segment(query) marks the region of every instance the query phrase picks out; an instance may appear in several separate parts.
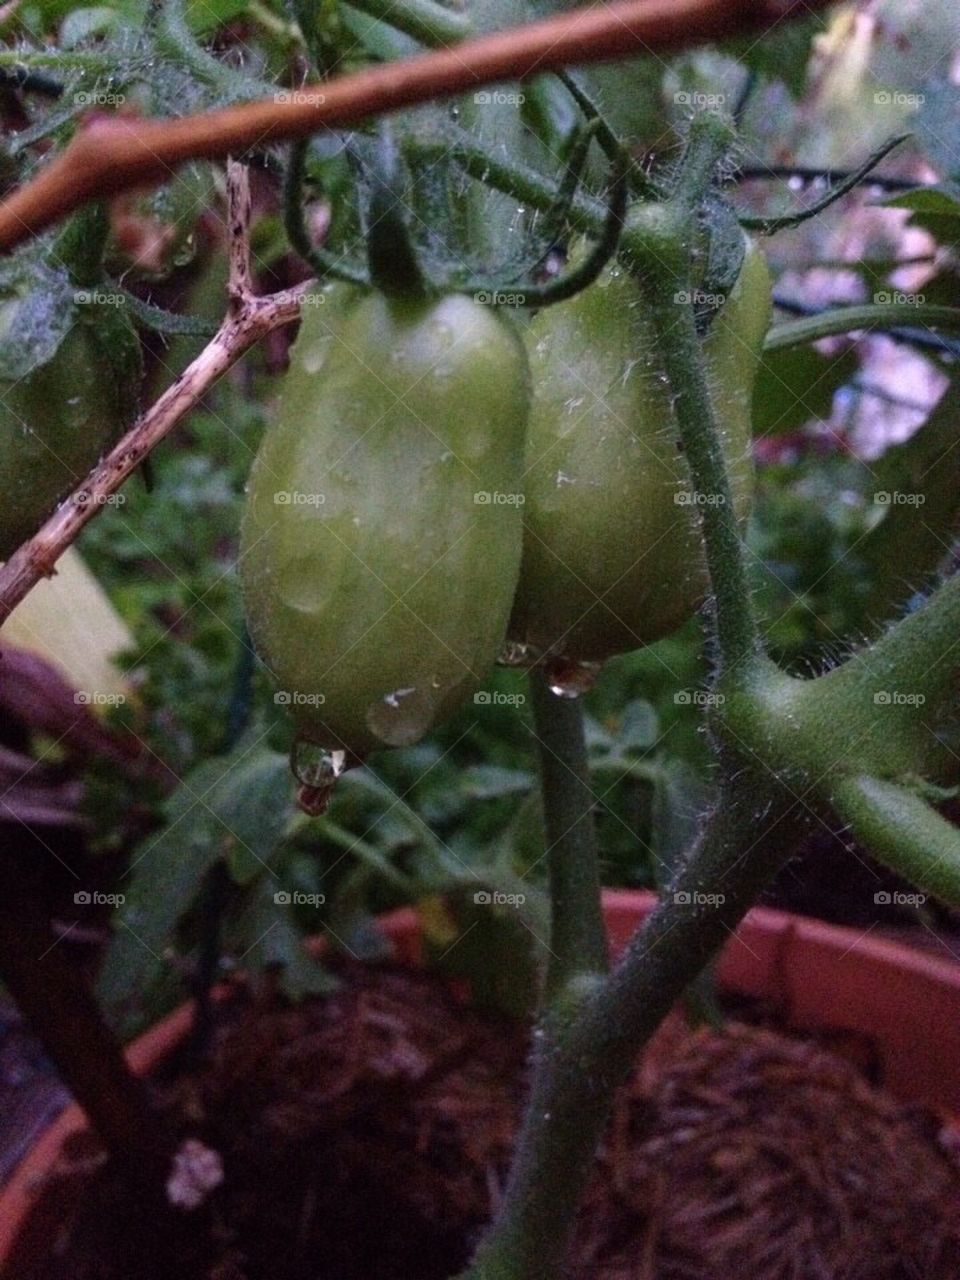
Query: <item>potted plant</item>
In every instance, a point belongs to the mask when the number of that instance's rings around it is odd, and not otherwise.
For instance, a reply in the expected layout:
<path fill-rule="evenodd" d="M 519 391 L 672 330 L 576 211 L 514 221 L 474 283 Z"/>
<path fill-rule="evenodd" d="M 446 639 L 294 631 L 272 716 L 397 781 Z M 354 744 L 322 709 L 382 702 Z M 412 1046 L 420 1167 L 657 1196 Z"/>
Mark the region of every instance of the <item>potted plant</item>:
<path fill-rule="evenodd" d="M 844 830 L 924 896 L 960 903 L 960 835 L 939 809 L 954 795 L 960 578 L 930 560 L 924 598 L 820 674 L 802 677 L 770 656 L 755 602 L 744 525 L 751 498 L 751 396 L 763 359 L 855 328 L 952 334 L 960 311 L 916 297 L 834 308 L 770 328 L 770 280 L 763 253 L 747 235 L 798 226 L 861 182 L 903 138 L 894 137 L 802 213 L 754 218 L 724 193 L 741 114 L 681 90 L 677 154 L 650 174 L 599 111 L 588 84 L 565 69 L 627 52 L 635 40 L 669 50 L 686 39 L 676 16 L 643 6 L 582 11 L 442 50 L 470 33 L 462 16 L 426 0 L 383 8 L 368 2 L 346 22 L 385 65 L 331 77 L 331 57 L 349 41 L 309 5 L 295 5 L 298 28 L 266 11 L 255 16 L 281 50 L 314 59 L 317 85 L 276 90 L 199 45 L 180 4 L 152 11 L 143 40 L 156 63 L 114 66 L 118 44 L 53 63 L 94 75 L 93 105 L 122 105 L 122 82 L 169 104 L 186 82 L 197 87 L 196 113 L 177 121 L 91 114 L 45 168 L 0 204 L 0 242 L 9 249 L 69 215 L 63 229 L 21 246 L 5 267 L 7 332 L 29 331 L 30 343 L 5 352 L 9 504 L 0 574 L 0 620 L 6 617 L 192 406 L 254 344 L 300 317 L 289 373 L 250 473 L 237 560 L 250 636 L 234 679 L 239 710 L 225 751 L 205 761 L 165 800 L 163 828 L 139 849 L 121 893 L 100 896 L 119 909 L 104 973 L 128 984 L 180 925 L 196 930 L 200 1032 L 211 1032 L 223 905 L 238 887 L 260 906 L 317 905 L 323 894 L 287 888 L 268 861 L 290 833 L 323 831 L 405 897 L 416 877 L 326 816 L 332 794 L 383 783 L 361 767 L 372 752 L 415 747 L 465 703 L 527 697 L 537 746 L 546 888 L 508 856 L 471 864 L 433 838 L 432 893 L 420 893 L 427 941 L 442 938 L 449 911 L 531 905 L 521 924 L 541 943 L 537 998 L 523 1110 L 490 1221 L 461 1265 L 463 1280 L 546 1280 L 564 1274 L 617 1092 L 665 1019 L 721 953 L 720 984 L 753 997 L 790 986 L 800 1023 L 880 1030 L 890 1087 L 941 1109 L 953 1106 L 949 1031 L 916 1048 L 902 1017 L 906 1002 L 951 1015 L 960 996 L 952 968 L 752 907 L 817 826 Z M 197 1241 L 219 1241 L 218 1274 L 244 1274 L 230 1231 L 236 1184 L 189 1084 L 162 1105 L 145 1077 L 185 1037 L 191 1014 L 181 1008 L 125 1056 L 88 983 L 52 944 L 33 874 L 22 858 L 0 930 L 0 973 L 111 1156 L 118 1178 L 102 1193 L 155 1266 L 212 1266 Z M 624 776 L 652 768 L 584 715 L 581 695 L 609 659 L 659 641 L 698 613 L 706 634 L 702 687 L 672 693 L 701 717 L 710 749 L 710 784 L 684 846 L 663 862 L 656 898 L 602 897 L 594 782 L 597 749 Z M 157 205 L 85 203 L 92 197 L 159 181 L 169 169 L 259 146 L 290 139 L 274 221 L 318 280 L 263 294 L 252 281 L 250 171 L 236 160 L 227 165 L 228 313 L 217 330 L 129 293 L 107 272 L 131 234 L 140 256 L 159 219 Z M 209 342 L 102 457 L 104 435 L 131 411 L 143 370 L 134 324 Z M 291 721 L 299 816 L 274 798 L 287 764 L 248 710 L 254 646 Z M 519 271 L 478 273 L 474 260 L 511 227 L 517 201 L 537 212 L 538 254 Z M 916 1146 L 904 1117 L 816 1057 L 810 1072 L 861 1102 L 875 1139 Z M 28 1187 L 81 1125 L 73 1110 L 41 1142 L 6 1194 L 13 1228 L 25 1221 Z M 274 913 L 250 964 L 269 973 L 279 955 L 310 986 L 295 930 Z M 358 121 L 471 89 L 462 122 L 439 113 L 354 129 Z M 306 194 L 325 185 L 349 191 L 322 246 L 306 211 Z M 935 1218 L 955 1174 L 941 1150 L 916 1150 Z M 525 94 L 475 89 L 509 79 L 530 87 L 535 145 L 563 156 L 559 178 L 538 156 L 518 112 Z M 722 3 L 688 6 L 705 37 L 745 23 L 742 13 Z M 471 110 L 492 107 L 509 143 L 505 159 L 470 124 Z M 502 694 L 487 673 L 497 659 L 525 671 L 525 693 Z M 932 1267 L 951 1267 L 957 1237 L 945 1213 Z M 388 918 L 387 934 L 409 950 L 420 928 L 407 916 Z M 414 230 L 435 220 L 461 242 L 444 250 Z M 792 1052 L 761 1036 L 759 1054 L 793 1070 Z M 336 125 L 346 133 L 330 154 L 305 140 Z M 439 50 L 405 63 L 398 34 Z M 68 447 L 79 488 L 49 460 Z M 26 86 L 53 92 L 25 54 Z M 159 241 L 184 244 L 176 209 Z M 72 409 L 67 422 L 47 412 L 58 396 Z M 356 1013 L 345 994 L 326 1003 Z"/>

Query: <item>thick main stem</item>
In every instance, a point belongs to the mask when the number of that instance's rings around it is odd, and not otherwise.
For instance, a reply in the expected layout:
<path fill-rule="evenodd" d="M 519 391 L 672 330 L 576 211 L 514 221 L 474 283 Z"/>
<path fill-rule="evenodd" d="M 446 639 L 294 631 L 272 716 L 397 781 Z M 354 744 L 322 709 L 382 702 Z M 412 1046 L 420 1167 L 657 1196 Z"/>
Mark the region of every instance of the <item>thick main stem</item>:
<path fill-rule="evenodd" d="M 783 815 L 751 787 L 738 785 L 737 794 L 724 794 L 701 839 L 675 877 L 643 929 L 635 936 L 616 970 L 586 998 L 576 1017 L 552 1040 L 535 1044 L 533 1087 L 501 1213 L 462 1280 L 556 1280 L 563 1276 L 577 1208 L 591 1171 L 593 1156 L 612 1104 L 613 1091 L 628 1072 L 637 1054 L 685 990 L 733 933 L 758 894 L 792 852 L 792 843 L 777 821 Z"/>

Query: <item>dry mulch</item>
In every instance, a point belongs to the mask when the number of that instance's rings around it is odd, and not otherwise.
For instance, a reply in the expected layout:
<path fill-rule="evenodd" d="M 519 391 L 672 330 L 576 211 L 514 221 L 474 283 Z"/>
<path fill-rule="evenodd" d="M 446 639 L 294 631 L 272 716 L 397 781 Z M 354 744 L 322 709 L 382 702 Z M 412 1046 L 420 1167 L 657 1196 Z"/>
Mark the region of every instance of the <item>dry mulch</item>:
<path fill-rule="evenodd" d="M 77 1221 L 56 1208 L 57 1232 L 39 1228 L 49 1260 L 36 1267 L 19 1258 L 8 1273 L 12 1280 L 154 1280 L 174 1274 L 183 1280 L 439 1280 L 462 1267 L 501 1195 L 523 1087 L 526 1041 L 522 1028 L 477 1013 L 426 973 L 349 966 L 337 993 L 295 1008 L 233 1007 L 204 1070 L 161 1085 L 167 1099 L 222 1154 L 228 1178 L 205 1213 L 152 1232 L 118 1175 L 103 1167 L 68 1176 L 54 1190 L 63 1205 L 76 1196 L 76 1179 L 87 1180 Z M 676 1016 L 667 1023 L 620 1097 L 578 1225 L 574 1280 L 955 1280 L 960 1274 L 960 1166 L 938 1138 L 936 1118 L 913 1113 L 870 1084 L 854 1063 L 809 1041 L 741 1022 L 693 1031 Z"/>

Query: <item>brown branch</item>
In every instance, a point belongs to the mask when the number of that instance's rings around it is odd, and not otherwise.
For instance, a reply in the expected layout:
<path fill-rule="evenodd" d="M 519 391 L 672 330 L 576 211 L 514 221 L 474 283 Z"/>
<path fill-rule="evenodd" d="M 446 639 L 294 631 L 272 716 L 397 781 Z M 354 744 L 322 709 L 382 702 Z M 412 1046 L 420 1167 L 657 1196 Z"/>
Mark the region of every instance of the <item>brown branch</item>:
<path fill-rule="evenodd" d="M 237 155 L 250 148 L 314 133 L 325 127 L 348 124 L 430 100 L 573 64 L 606 61 L 644 53 L 665 51 L 743 31 L 771 26 L 794 11 L 810 12 L 825 0 L 618 0 L 473 40 L 454 47 L 368 69 L 296 93 L 173 120 L 145 121 L 129 117 L 94 117 L 38 177 L 0 203 L 0 249 L 9 249 L 57 221 L 87 201 L 135 186 L 161 182 L 180 164 L 192 158 Z"/>
<path fill-rule="evenodd" d="M 301 296 L 309 282 L 287 291 L 263 297 L 252 295 L 249 264 L 249 235 L 250 203 L 247 169 L 232 162 L 228 168 L 229 222 L 231 236 L 229 302 L 224 323 L 202 352 L 159 398 L 34 535 L 17 550 L 0 570 L 0 626 L 40 578 L 52 575 L 57 558 L 74 542 L 85 525 L 106 505 L 104 500 L 118 489 L 157 444 L 243 354 L 271 330 L 298 317 Z"/>

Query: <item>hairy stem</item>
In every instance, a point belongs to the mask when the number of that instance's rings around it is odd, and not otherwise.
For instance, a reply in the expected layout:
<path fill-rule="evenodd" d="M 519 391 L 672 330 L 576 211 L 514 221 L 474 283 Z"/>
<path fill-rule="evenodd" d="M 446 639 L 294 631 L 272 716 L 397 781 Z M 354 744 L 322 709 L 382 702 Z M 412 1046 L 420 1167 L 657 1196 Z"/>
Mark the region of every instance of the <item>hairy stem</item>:
<path fill-rule="evenodd" d="M 548 969 L 545 994 L 546 1005 L 563 996 L 570 982 L 580 976 L 603 973 L 607 967 L 607 952 L 601 904 L 596 839 L 593 816 L 593 796 L 589 782 L 582 707 L 577 701 L 563 699 L 551 692 L 546 675 L 538 668 L 531 673 L 530 684 L 536 737 L 538 741 L 552 912 L 551 959 Z"/>
<path fill-rule="evenodd" d="M 563 1276 L 578 1205 L 591 1170 L 593 1155 L 609 1114 L 613 1093 L 654 1031 L 687 987 L 719 950 L 791 851 L 794 842 L 779 819 L 781 813 L 741 782 L 724 796 L 700 840 L 612 974 L 587 995 L 577 1015 L 553 1037 L 541 1035 L 534 1048 L 534 1082 L 501 1212 L 462 1280 L 556 1280 Z"/>
<path fill-rule="evenodd" d="M 473 25 L 465 15 L 436 3 L 432 0 L 350 0 L 351 5 L 370 16 L 387 23 L 430 48 L 442 48 L 459 43 L 475 33 Z"/>

